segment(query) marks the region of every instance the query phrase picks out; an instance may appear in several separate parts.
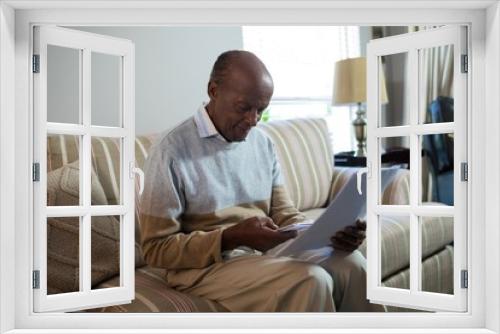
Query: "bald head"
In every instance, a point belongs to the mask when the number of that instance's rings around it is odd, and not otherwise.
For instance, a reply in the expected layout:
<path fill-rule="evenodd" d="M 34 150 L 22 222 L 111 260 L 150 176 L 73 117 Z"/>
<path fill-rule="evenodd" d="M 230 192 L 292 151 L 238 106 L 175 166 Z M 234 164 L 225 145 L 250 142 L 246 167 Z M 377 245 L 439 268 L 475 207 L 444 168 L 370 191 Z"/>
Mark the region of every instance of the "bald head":
<path fill-rule="evenodd" d="M 227 51 L 219 55 L 213 66 L 210 76 L 210 80 L 220 85 L 232 74 L 236 72 L 242 72 L 251 77 L 261 77 L 265 76 L 272 84 L 272 78 L 264 63 L 256 56 L 251 52 L 240 50 L 230 50 L 232 51 Z"/>
<path fill-rule="evenodd" d="M 261 60 L 252 53 L 245 51 L 226 51 L 218 57 L 212 69 L 208 86 L 208 93 L 210 100 L 206 107 L 208 113 L 219 133 L 229 141 L 240 141 L 245 139 L 251 128 L 255 126 L 261 117 L 262 113 L 269 104 L 273 91 L 273 82 L 270 74 Z"/>

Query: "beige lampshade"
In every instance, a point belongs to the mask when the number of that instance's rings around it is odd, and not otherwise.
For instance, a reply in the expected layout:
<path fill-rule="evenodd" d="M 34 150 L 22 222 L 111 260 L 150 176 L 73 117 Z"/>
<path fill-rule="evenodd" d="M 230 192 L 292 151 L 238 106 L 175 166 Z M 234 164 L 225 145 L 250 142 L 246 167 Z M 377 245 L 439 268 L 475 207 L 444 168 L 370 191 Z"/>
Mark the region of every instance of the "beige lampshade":
<path fill-rule="evenodd" d="M 335 65 L 335 69 L 332 104 L 336 105 L 366 102 L 366 57 L 358 57 L 356 58 L 350 58 L 337 61 Z M 387 103 L 388 101 L 384 74 L 381 70 L 381 103 Z"/>

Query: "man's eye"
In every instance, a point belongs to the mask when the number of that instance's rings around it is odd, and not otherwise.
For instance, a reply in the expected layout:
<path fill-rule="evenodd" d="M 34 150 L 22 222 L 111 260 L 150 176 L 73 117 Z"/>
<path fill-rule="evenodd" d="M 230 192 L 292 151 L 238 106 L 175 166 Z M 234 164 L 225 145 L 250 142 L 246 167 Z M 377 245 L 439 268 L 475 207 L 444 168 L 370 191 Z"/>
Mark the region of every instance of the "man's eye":
<path fill-rule="evenodd" d="M 240 106 L 239 111 L 243 113 L 249 112 L 251 111 L 251 107 L 241 107 Z"/>

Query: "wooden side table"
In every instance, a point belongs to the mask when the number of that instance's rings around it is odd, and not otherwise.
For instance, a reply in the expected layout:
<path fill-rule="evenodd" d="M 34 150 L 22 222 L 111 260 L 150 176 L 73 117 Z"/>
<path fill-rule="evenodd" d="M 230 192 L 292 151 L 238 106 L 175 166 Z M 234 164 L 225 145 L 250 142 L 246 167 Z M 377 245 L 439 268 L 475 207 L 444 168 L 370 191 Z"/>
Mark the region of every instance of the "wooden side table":
<path fill-rule="evenodd" d="M 408 148 L 400 147 L 396 147 L 390 149 L 382 155 L 382 163 L 384 166 L 399 165 L 406 165 L 406 169 L 410 169 L 410 152 Z M 334 155 L 334 162 L 335 166 L 350 167 L 366 167 L 366 157 L 358 157 L 354 156 L 354 151 L 350 151 L 348 152 L 342 152 Z"/>

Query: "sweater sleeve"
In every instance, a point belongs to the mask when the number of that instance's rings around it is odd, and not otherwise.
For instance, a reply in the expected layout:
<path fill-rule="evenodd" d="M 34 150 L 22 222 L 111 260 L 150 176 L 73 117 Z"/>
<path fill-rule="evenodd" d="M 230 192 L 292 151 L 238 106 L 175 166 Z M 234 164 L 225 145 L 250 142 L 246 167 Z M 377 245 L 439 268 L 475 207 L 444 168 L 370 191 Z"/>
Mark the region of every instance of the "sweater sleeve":
<path fill-rule="evenodd" d="M 194 231 L 190 233 L 183 233 L 181 216 L 185 208 L 185 202 L 182 181 L 174 160 L 165 153 L 161 151 L 161 147 L 154 147 L 151 152 L 145 167 L 145 185 L 140 204 L 141 243 L 146 262 L 151 266 L 169 269 L 179 269 L 202 268 L 206 267 L 213 263 L 222 261 L 221 252 L 221 243 L 222 229 L 210 231 Z"/>

